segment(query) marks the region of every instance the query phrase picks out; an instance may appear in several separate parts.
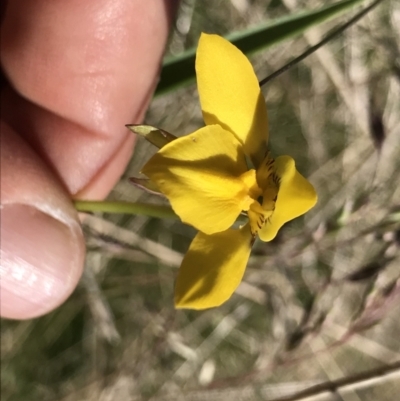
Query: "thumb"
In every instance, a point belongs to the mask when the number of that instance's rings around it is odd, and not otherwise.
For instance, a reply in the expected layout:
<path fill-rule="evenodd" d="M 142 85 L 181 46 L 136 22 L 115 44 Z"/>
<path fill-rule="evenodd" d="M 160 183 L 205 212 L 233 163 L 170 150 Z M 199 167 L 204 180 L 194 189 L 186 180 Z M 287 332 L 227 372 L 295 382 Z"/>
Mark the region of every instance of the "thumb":
<path fill-rule="evenodd" d="M 1 129 L 1 250 L 0 283 L 0 311 L 2 317 L 18 319 L 32 318 L 43 314 L 53 309 L 64 301 L 75 288 L 82 272 L 85 252 L 84 241 L 77 214 L 66 191 L 54 177 L 51 172 L 28 145 L 6 125 L 2 124 Z"/>

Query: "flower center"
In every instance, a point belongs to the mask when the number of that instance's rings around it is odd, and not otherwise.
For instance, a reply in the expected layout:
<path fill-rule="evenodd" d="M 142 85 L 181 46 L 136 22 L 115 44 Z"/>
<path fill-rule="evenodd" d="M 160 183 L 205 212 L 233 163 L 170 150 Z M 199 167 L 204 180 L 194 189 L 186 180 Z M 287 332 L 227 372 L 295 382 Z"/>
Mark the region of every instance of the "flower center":
<path fill-rule="evenodd" d="M 249 191 L 248 195 L 251 200 L 246 206 L 246 210 L 249 218 L 251 231 L 254 237 L 262 227 L 268 222 L 274 211 L 279 189 L 280 180 L 275 171 L 274 160 L 268 154 L 260 165 L 255 173 L 256 183 L 255 181 L 251 187 L 249 184 Z M 254 177 L 254 170 L 250 170 L 248 173 L 253 172 L 252 176 Z"/>

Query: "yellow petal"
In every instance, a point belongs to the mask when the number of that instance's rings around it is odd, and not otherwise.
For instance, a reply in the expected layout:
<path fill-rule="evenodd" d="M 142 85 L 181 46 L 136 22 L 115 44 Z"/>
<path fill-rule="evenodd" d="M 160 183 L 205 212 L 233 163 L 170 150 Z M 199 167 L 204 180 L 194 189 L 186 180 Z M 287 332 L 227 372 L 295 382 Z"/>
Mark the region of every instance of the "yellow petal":
<path fill-rule="evenodd" d="M 245 158 L 240 144 L 233 134 L 217 125 L 212 125 L 203 128 L 189 135 L 177 139 L 164 146 L 159 152 L 155 154 L 143 168 L 142 172 L 147 175 L 168 198 L 176 214 L 186 223 L 207 234 L 224 231 L 232 225 L 248 200 L 248 189 L 240 177 L 247 169 Z"/>
<path fill-rule="evenodd" d="M 269 241 L 273 239 L 283 224 L 305 213 L 313 207 L 317 201 L 317 195 L 315 190 L 311 183 L 296 170 L 294 160 L 288 156 L 281 156 L 275 159 L 275 165 L 276 173 L 280 180 L 279 189 L 275 206 L 275 210 L 262 229 L 258 233 L 261 240 L 265 241 Z"/>
<path fill-rule="evenodd" d="M 239 230 L 231 229 L 213 235 L 209 235 L 199 232 L 192 242 L 180 268 L 175 287 L 175 304 L 176 308 L 204 309 L 218 306 L 228 300 L 241 282 L 250 255 L 252 243 L 252 237 L 248 224 Z"/>
<path fill-rule="evenodd" d="M 234 133 L 244 146 L 245 152 L 252 160 L 256 167 L 261 163 L 267 150 L 268 132 L 267 112 L 265 102 L 259 87 L 258 81 L 252 66 L 246 56 L 237 48 L 228 41 L 217 35 L 201 34 L 196 56 L 196 65 L 197 83 L 203 115 L 206 124 L 219 124 Z"/>

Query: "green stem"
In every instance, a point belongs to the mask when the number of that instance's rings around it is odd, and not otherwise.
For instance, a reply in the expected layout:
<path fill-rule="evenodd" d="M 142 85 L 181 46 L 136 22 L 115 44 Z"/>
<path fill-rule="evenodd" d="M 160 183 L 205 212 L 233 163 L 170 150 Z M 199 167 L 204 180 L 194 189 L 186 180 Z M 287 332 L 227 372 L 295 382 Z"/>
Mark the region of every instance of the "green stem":
<path fill-rule="evenodd" d="M 126 214 L 145 215 L 151 217 L 166 218 L 179 219 L 179 218 L 170 207 L 166 206 L 141 203 L 122 202 L 104 201 L 92 201 L 76 200 L 74 203 L 76 209 L 80 212 L 98 212 L 109 213 Z"/>

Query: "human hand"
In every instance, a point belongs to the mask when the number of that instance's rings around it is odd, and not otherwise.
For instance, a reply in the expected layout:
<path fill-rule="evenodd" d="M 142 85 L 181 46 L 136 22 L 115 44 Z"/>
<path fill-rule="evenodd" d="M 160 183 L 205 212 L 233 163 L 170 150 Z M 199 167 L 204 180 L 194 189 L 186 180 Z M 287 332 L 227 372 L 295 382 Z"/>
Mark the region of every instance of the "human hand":
<path fill-rule="evenodd" d="M 71 196 L 82 199 L 101 199 L 107 195 L 122 173 L 132 153 L 135 137 L 123 126 L 127 123 L 139 123 L 142 119 L 157 83 L 157 77 L 171 19 L 177 2 L 169 0 L 144 1 L 140 0 L 94 0 L 78 1 L 15 0 L 8 2 L 3 15 L 1 31 L 1 63 L 6 79 L 2 82 L 1 105 L 1 251 L 0 286 L 1 316 L 16 319 L 32 318 L 50 311 L 63 302 L 73 291 L 82 273 L 85 251 L 84 241 L 77 214 L 71 201 Z"/>

